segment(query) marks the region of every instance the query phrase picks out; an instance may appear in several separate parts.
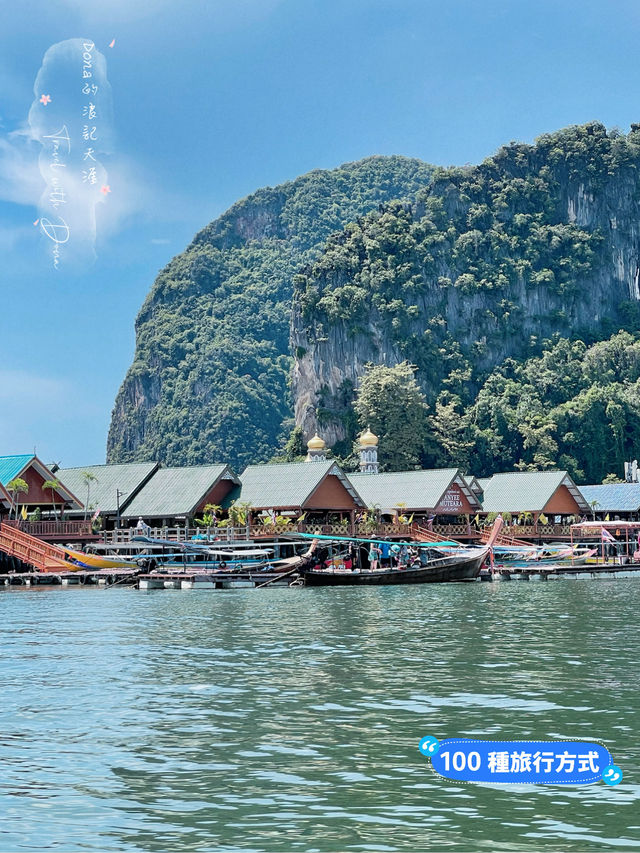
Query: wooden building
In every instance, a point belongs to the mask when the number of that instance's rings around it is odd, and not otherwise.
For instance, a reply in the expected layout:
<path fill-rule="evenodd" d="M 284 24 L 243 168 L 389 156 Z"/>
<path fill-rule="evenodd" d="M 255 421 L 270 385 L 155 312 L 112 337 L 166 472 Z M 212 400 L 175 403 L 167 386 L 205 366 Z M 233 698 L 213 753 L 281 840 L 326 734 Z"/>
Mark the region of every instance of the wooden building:
<path fill-rule="evenodd" d="M 484 486 L 479 479 L 472 475 L 463 475 L 466 482 L 469 488 L 481 503 L 484 493 Z"/>
<path fill-rule="evenodd" d="M 278 514 L 299 515 L 304 513 L 322 516 L 333 514 L 355 518 L 355 512 L 365 508 L 365 504 L 351 481 L 333 460 L 294 463 L 255 465 L 247 467 L 240 477 L 241 485 L 230 494 L 224 506 L 235 500 L 250 504 L 258 514 L 272 511 Z"/>
<path fill-rule="evenodd" d="M 570 518 L 580 518 L 589 511 L 589 506 L 578 487 L 566 471 L 527 471 L 496 474 L 484 485 L 483 504 L 483 513 L 510 513 L 514 521 L 517 517 L 529 514 L 531 521 L 536 525 L 540 515 L 544 514 L 551 523 L 564 523 Z"/>
<path fill-rule="evenodd" d="M 481 504 L 459 469 L 451 468 L 385 473 L 357 473 L 347 475 L 368 507 L 376 507 L 382 515 L 412 514 L 419 518 L 430 518 L 443 523 L 448 523 L 460 516 L 475 514 L 483 509 Z"/>
<path fill-rule="evenodd" d="M 57 469 L 56 476 L 78 495 L 82 500 L 81 506 L 76 510 L 68 513 L 68 518 L 80 518 L 98 511 L 105 527 L 113 527 L 120 511 L 120 515 L 161 466 L 156 462 L 109 464 Z"/>
<path fill-rule="evenodd" d="M 11 497 L 6 491 L 3 485 L 0 482 L 0 521 L 3 515 L 8 514 L 11 507 Z"/>
<path fill-rule="evenodd" d="M 610 484 L 581 486 L 580 490 L 589 507 L 589 516 L 608 521 L 623 520 L 635 521 L 640 519 L 640 483 L 616 483 Z"/>
<path fill-rule="evenodd" d="M 82 504 L 69 487 L 62 481 L 57 472 L 55 473 L 34 454 L 0 456 L 0 484 L 3 488 L 3 503 L 9 497 L 13 515 L 20 516 L 23 511 L 30 513 L 38 509 L 42 512 L 58 512 L 81 509 Z M 10 494 L 9 484 L 18 478 L 26 483 L 27 491 Z M 42 487 L 46 481 L 58 482 L 58 486 L 52 489 Z"/>
<path fill-rule="evenodd" d="M 193 518 L 202 514 L 206 505 L 222 505 L 234 488 L 238 487 L 240 482 L 237 476 L 229 466 L 222 464 L 207 466 L 193 466 L 173 468 L 159 468 L 148 480 L 121 512 L 122 523 L 128 526 L 142 518 L 145 522 L 157 527 L 187 526 Z"/>

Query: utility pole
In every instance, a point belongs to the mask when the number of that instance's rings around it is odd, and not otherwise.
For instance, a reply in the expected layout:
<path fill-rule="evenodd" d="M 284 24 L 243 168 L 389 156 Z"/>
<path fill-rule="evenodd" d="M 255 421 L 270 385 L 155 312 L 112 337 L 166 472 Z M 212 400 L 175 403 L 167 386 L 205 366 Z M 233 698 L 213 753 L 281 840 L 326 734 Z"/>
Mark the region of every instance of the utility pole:
<path fill-rule="evenodd" d="M 120 529 L 120 498 L 128 493 L 123 492 L 116 488 L 117 512 L 116 525 L 116 529 Z"/>

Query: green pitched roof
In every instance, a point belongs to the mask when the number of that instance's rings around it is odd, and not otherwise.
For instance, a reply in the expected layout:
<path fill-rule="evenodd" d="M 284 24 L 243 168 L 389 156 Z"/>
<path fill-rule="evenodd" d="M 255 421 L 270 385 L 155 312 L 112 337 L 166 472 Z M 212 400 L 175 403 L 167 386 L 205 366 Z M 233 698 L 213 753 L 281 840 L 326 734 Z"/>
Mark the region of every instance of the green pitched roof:
<path fill-rule="evenodd" d="M 476 495 L 478 491 L 482 492 L 483 488 L 478 478 L 473 475 L 462 474 L 463 477 L 470 489 Z"/>
<path fill-rule="evenodd" d="M 74 468 L 59 469 L 54 476 L 82 501 L 86 501 L 87 493 L 86 483 L 83 477 L 84 472 L 90 472 L 97 479 L 90 484 L 89 502 L 103 513 L 117 513 L 117 491 L 121 491 L 120 505 L 121 513 L 132 500 L 141 488 L 160 466 L 155 462 L 107 465 L 93 465 Z"/>
<path fill-rule="evenodd" d="M 454 481 L 458 480 L 460 487 L 471 504 L 480 508 L 478 501 L 457 468 L 424 470 L 375 474 L 365 473 L 348 474 L 350 479 L 368 506 L 378 506 L 382 508 L 396 508 L 401 505 L 409 511 L 434 510 L 439 504 L 444 494 Z"/>
<path fill-rule="evenodd" d="M 312 493 L 327 475 L 336 475 L 350 493 L 358 505 L 365 506 L 357 491 L 335 461 L 329 460 L 323 462 L 308 462 L 256 465 L 248 466 L 240 476 L 241 489 L 227 498 L 226 506 L 234 499 L 248 503 L 257 509 L 278 508 L 299 508 L 303 506 Z"/>
<path fill-rule="evenodd" d="M 566 486 L 576 501 L 581 511 L 587 511 L 589 507 L 578 488 L 566 471 L 543 471 L 539 472 L 514 472 L 494 475 L 484 487 L 483 508 L 485 512 L 541 512 L 561 484 Z"/>
<path fill-rule="evenodd" d="M 208 466 L 195 466 L 175 468 L 160 468 L 150 479 L 127 506 L 125 511 L 121 513 L 123 518 L 157 518 L 190 515 L 198 506 L 220 479 L 228 479 L 235 483 L 239 482 L 237 477 L 229 467 L 223 464 Z"/>
<path fill-rule="evenodd" d="M 29 463 L 35 458 L 34 454 L 23 455 L 0 456 L 0 484 L 6 487 L 8 483 L 19 475 Z"/>

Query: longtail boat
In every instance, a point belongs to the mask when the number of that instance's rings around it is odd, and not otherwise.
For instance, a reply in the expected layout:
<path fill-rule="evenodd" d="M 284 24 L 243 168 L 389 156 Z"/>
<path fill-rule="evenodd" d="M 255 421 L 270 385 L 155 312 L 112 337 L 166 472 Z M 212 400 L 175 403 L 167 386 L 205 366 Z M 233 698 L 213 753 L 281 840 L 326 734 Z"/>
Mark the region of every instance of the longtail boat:
<path fill-rule="evenodd" d="M 138 568 L 137 563 L 133 561 L 118 557 L 113 557 L 97 555 L 74 550 L 63 546 L 62 548 L 66 555 L 66 559 L 70 562 L 69 570 L 73 571 L 80 569 L 101 569 Z"/>
<path fill-rule="evenodd" d="M 461 546 L 453 552 L 445 553 L 438 551 L 437 545 L 430 545 L 426 562 L 411 566 L 376 569 L 347 569 L 320 567 L 313 553 L 304 560 L 298 570 L 304 580 L 305 586 L 341 586 L 388 585 L 471 581 L 477 578 L 483 565 L 490 554 L 503 522 L 500 516 L 496 519 L 490 538 L 485 546 L 468 548 Z"/>
<path fill-rule="evenodd" d="M 476 580 L 482 566 L 489 554 L 489 546 L 480 548 L 469 549 L 458 555 L 438 556 L 430 560 L 424 565 L 400 568 L 366 569 L 354 570 L 301 567 L 299 571 L 303 578 L 306 586 L 332 586 L 387 585 L 448 582 Z"/>

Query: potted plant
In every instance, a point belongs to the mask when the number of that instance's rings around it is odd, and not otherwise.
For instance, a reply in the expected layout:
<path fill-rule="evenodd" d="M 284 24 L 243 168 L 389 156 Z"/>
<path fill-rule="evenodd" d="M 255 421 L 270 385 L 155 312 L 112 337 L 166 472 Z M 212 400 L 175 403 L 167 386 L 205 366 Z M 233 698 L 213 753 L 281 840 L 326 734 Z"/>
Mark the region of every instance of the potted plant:
<path fill-rule="evenodd" d="M 250 502 L 240 502 L 233 500 L 228 511 L 229 520 L 232 527 L 243 527 L 247 525 L 249 517 L 251 506 Z"/>

